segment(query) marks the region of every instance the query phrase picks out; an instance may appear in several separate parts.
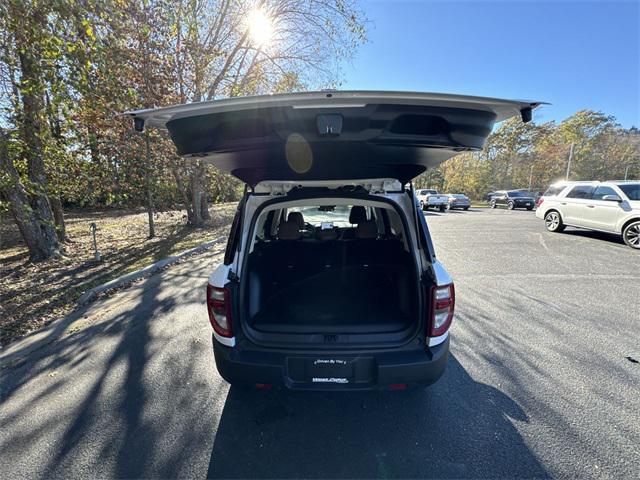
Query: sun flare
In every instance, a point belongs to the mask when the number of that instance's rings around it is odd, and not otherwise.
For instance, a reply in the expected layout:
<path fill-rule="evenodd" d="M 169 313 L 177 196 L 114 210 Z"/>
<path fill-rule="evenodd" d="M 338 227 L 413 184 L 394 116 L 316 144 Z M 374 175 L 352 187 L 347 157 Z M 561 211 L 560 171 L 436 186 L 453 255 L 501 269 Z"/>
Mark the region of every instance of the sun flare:
<path fill-rule="evenodd" d="M 250 37 L 255 44 L 259 46 L 267 44 L 271 38 L 273 33 L 273 26 L 272 21 L 261 9 L 255 9 L 250 12 L 247 19 L 247 29 L 248 27 Z"/>

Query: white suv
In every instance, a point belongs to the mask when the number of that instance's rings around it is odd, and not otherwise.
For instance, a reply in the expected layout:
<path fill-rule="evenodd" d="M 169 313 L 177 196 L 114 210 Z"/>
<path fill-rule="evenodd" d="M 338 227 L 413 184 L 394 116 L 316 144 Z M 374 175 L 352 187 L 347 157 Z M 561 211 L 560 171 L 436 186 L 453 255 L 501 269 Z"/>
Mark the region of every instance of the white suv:
<path fill-rule="evenodd" d="M 480 150 L 495 123 L 516 115 L 528 122 L 537 103 L 450 95 L 383 92 L 313 92 L 296 94 L 238 98 L 132 112 L 138 131 L 148 125 L 167 129 L 181 156 L 204 160 L 237 177 L 247 185 L 231 228 L 223 264 L 212 273 L 207 288 L 207 309 L 213 332 L 213 349 L 218 371 L 230 384 L 268 388 L 273 385 L 297 389 L 401 389 L 411 384 L 430 384 L 444 373 L 449 349 L 449 332 L 454 310 L 454 283 L 442 264 L 437 260 L 425 220 L 410 183 L 413 178 L 460 152 Z"/>
<path fill-rule="evenodd" d="M 635 249 L 640 249 L 640 181 L 615 181 L 595 182 L 562 182 L 552 185 L 538 201 L 536 216 L 545 220 L 546 229 L 553 232 L 561 232 L 567 226 L 620 234 L 627 245 Z"/>

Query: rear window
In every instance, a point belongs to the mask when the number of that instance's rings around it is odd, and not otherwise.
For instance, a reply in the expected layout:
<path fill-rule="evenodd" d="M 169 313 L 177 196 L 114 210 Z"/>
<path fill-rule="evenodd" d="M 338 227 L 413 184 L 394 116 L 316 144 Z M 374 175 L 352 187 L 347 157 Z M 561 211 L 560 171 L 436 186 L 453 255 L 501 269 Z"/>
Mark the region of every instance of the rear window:
<path fill-rule="evenodd" d="M 310 206 L 294 207 L 287 209 L 288 213 L 293 212 L 298 212 L 302 213 L 305 222 L 310 224 L 316 227 L 329 224 L 338 227 L 346 227 L 351 226 L 349 219 L 352 205 L 338 205 L 336 206 L 324 206 L 326 207 Z M 369 206 L 364 208 L 367 210 L 367 217 L 370 218 Z"/>
<path fill-rule="evenodd" d="M 592 197 L 594 199 L 601 200 L 604 196 L 609 195 L 618 195 L 616 191 L 612 188 L 608 186 L 600 186 L 598 187 L 597 187 Z"/>
<path fill-rule="evenodd" d="M 586 199 L 590 199 L 594 189 L 591 185 L 577 185 L 572 188 L 570 192 L 566 196 L 566 198 Z"/>
<path fill-rule="evenodd" d="M 452 194 L 454 195 L 450 195 L 455 198 L 462 199 L 466 198 L 467 197 L 463 194 Z"/>
<path fill-rule="evenodd" d="M 525 192 L 517 191 L 512 191 L 507 193 L 509 197 L 527 197 L 530 196 L 524 193 Z"/>
<path fill-rule="evenodd" d="M 636 201 L 640 200 L 640 183 L 636 184 L 618 184 L 618 186 L 625 194 L 629 200 L 634 200 Z"/>
<path fill-rule="evenodd" d="M 559 185 L 561 186 L 553 186 L 549 187 L 545 193 L 542 195 L 547 197 L 550 196 L 556 196 L 560 194 L 565 188 L 567 186 L 563 185 Z"/>

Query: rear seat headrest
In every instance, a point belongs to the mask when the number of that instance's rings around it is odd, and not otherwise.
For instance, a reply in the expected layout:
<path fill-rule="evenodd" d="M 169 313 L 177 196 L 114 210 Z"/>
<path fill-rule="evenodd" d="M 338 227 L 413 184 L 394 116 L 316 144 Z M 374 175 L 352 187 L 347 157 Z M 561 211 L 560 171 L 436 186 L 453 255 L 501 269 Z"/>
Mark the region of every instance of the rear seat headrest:
<path fill-rule="evenodd" d="M 301 238 L 302 234 L 298 225 L 297 221 L 293 220 L 289 220 L 280 224 L 278 235 L 278 240 L 297 240 Z"/>
<path fill-rule="evenodd" d="M 361 239 L 373 239 L 377 238 L 378 234 L 377 226 L 374 220 L 368 220 L 358 223 L 355 234 L 356 238 Z"/>
<path fill-rule="evenodd" d="M 367 221 L 366 211 L 364 206 L 353 206 L 350 211 L 349 219 L 349 223 L 354 224 L 358 224 L 362 222 Z"/>
<path fill-rule="evenodd" d="M 287 219 L 289 222 L 294 221 L 298 226 L 300 230 L 304 229 L 304 218 L 301 212 L 290 212 L 288 215 Z"/>

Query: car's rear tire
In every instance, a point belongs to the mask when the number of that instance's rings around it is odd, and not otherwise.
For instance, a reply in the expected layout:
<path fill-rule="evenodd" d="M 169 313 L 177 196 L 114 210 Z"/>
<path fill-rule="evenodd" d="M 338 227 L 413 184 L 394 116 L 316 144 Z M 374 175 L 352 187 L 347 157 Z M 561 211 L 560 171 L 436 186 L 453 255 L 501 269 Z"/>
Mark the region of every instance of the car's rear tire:
<path fill-rule="evenodd" d="M 463 207 L 464 212 L 465 211 L 468 211 L 469 209 L 469 207 Z"/>
<path fill-rule="evenodd" d="M 497 202 L 493 201 L 490 203 L 490 207 L 493 209 L 497 208 L 496 207 L 496 203 Z"/>
<path fill-rule="evenodd" d="M 424 201 L 420 200 L 420 206 L 421 210 L 423 210 L 424 212 L 425 208 Z"/>
<path fill-rule="evenodd" d="M 640 220 L 634 221 L 625 226 L 622 233 L 623 239 L 626 245 L 634 249 L 640 249 Z"/>
<path fill-rule="evenodd" d="M 547 213 L 544 218 L 545 224 L 548 231 L 553 232 L 561 232 L 565 229 L 565 225 L 563 224 L 562 219 L 560 215 L 557 211 L 553 210 Z"/>
<path fill-rule="evenodd" d="M 533 207 L 527 207 L 528 212 L 529 211 L 533 210 Z"/>
<path fill-rule="evenodd" d="M 440 213 L 441 212 L 445 212 L 446 207 L 443 205 L 442 204 L 439 208 Z"/>
<path fill-rule="evenodd" d="M 515 208 L 515 204 L 513 202 L 509 202 L 507 205 L 507 207 L 509 210 L 513 210 Z"/>

